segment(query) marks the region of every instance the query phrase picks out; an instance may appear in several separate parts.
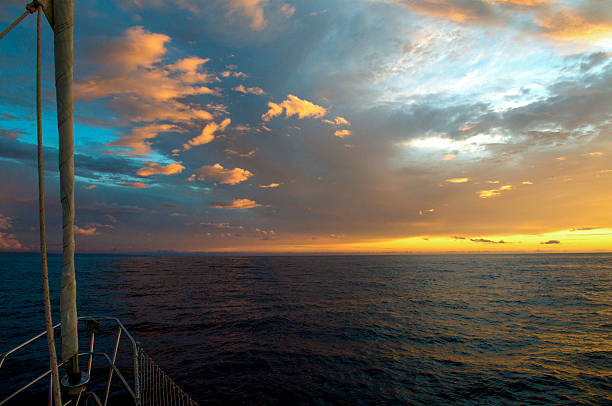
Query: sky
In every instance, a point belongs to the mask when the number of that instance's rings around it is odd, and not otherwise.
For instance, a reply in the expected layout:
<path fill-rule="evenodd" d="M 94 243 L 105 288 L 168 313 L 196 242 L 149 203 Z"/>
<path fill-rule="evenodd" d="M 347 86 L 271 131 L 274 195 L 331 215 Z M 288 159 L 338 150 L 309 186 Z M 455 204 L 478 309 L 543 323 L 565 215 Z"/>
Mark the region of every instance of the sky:
<path fill-rule="evenodd" d="M 75 7 L 75 225 L 77 252 L 433 253 L 442 252 L 587 252 L 612 251 L 612 8 L 608 0 L 117 0 L 79 0 Z M 0 43 L 0 251 L 35 251 L 38 247 L 35 93 L 35 16 L 28 17 Z M 43 108 L 48 239 L 50 252 L 61 250 L 61 209 L 58 194 L 57 137 L 51 28 L 43 26 Z M 24 1 L 6 0 L 0 6 L 1 30 L 22 13 Z"/>

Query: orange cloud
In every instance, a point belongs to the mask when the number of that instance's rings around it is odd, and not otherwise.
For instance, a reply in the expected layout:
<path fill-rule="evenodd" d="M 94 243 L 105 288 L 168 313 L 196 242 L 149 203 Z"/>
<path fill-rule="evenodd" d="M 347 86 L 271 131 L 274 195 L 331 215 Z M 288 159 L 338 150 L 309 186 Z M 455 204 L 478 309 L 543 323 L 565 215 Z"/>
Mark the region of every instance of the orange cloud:
<path fill-rule="evenodd" d="M 344 130 L 338 130 L 334 132 L 335 137 L 344 138 L 353 134 L 351 130 L 346 130 L 346 129 Z"/>
<path fill-rule="evenodd" d="M 344 118 L 340 116 L 336 116 L 334 121 L 336 125 L 350 125 L 350 122 Z"/>
<path fill-rule="evenodd" d="M 98 187 L 97 185 L 90 185 L 83 187 L 87 190 L 91 190 Z"/>
<path fill-rule="evenodd" d="M 199 58 L 187 58 L 172 65 L 161 66 L 162 57 L 167 53 L 166 44 L 171 39 L 166 35 L 148 32 L 139 26 L 127 28 L 122 38 L 110 42 L 110 46 L 101 50 L 105 64 L 111 67 L 108 72 L 95 79 L 79 82 L 75 85 L 75 97 L 86 101 L 121 94 L 133 94 L 145 99 L 156 101 L 164 101 L 192 95 L 215 93 L 206 86 L 191 86 L 196 83 L 206 83 L 211 81 L 211 77 L 204 73 L 196 73 L 196 69 L 207 61 Z"/>
<path fill-rule="evenodd" d="M 227 118 L 218 124 L 214 122 L 208 123 L 203 129 L 200 135 L 192 139 L 186 144 L 182 146 L 186 150 L 190 149 L 192 146 L 196 146 L 209 143 L 215 139 L 214 134 L 218 131 L 224 131 L 231 122 L 230 118 Z"/>
<path fill-rule="evenodd" d="M 145 183 L 139 182 L 125 182 L 121 185 L 124 186 L 134 188 L 142 189 L 147 188 L 147 185 Z"/>
<path fill-rule="evenodd" d="M 126 150 L 122 153 L 129 153 L 142 155 L 151 152 L 151 142 L 147 140 L 153 139 L 160 133 L 175 131 L 180 131 L 180 129 L 174 125 L 168 124 L 152 124 L 141 127 L 133 128 L 131 132 L 126 134 L 122 134 L 119 139 L 108 144 L 110 146 L 122 147 Z"/>
<path fill-rule="evenodd" d="M 471 179 L 463 177 L 465 178 L 454 178 L 446 179 L 445 181 L 449 183 L 464 183 L 469 182 L 469 180 Z"/>
<path fill-rule="evenodd" d="M 259 187 L 263 189 L 274 188 L 276 188 L 280 186 L 280 184 L 278 183 L 271 183 L 267 185 L 260 185 Z"/>
<path fill-rule="evenodd" d="M 105 41 L 98 50 L 98 57 L 104 64 L 104 70 L 99 70 L 95 75 L 75 84 L 75 98 L 86 101 L 104 98 L 106 104 L 126 122 L 137 123 L 142 127 L 120 135 L 120 140 L 110 143 L 109 146 L 124 147 L 123 153 L 144 154 L 151 152 L 149 139 L 153 139 L 161 132 L 173 131 L 184 132 L 186 127 L 192 127 L 213 119 L 212 114 L 193 103 L 185 103 L 182 99 L 189 96 L 200 95 L 215 95 L 215 91 L 204 85 L 217 80 L 215 76 L 204 71 L 203 66 L 209 60 L 197 57 L 189 57 L 181 59 L 172 64 L 164 64 L 163 60 L 167 53 L 167 45 L 171 40 L 167 35 L 150 32 L 139 26 L 127 28 L 121 37 Z"/>
<path fill-rule="evenodd" d="M 0 249 L 6 249 L 8 250 L 25 248 L 23 246 L 15 236 L 15 235 L 7 233 L 0 232 Z"/>
<path fill-rule="evenodd" d="M 231 76 L 232 76 L 235 78 L 240 78 L 244 79 L 248 77 L 245 73 L 238 71 L 233 72 L 229 70 L 228 70 L 221 72 L 220 76 L 221 75 L 223 78 L 227 78 Z"/>
<path fill-rule="evenodd" d="M 595 22 L 589 21 L 582 16 L 576 14 L 576 10 L 566 10 L 552 14 L 547 14 L 541 15 L 535 19 L 544 31 L 546 36 L 563 41 L 579 40 L 588 41 L 596 41 L 612 37 L 612 23 L 608 22 Z"/>
<path fill-rule="evenodd" d="M 210 58 L 189 57 L 182 59 L 167 67 L 172 71 L 181 72 L 180 77 L 183 83 L 191 84 L 200 83 L 208 83 L 214 81 L 216 78 L 208 73 L 200 71 L 201 67 L 206 63 L 210 61 Z"/>
<path fill-rule="evenodd" d="M 198 180 L 204 180 L 209 178 L 219 182 L 219 183 L 232 185 L 240 183 L 246 180 L 254 174 L 249 171 L 241 168 L 227 169 L 218 163 L 211 166 L 203 166 L 195 171 L 199 175 Z"/>
<path fill-rule="evenodd" d="M 261 88 L 257 87 L 250 87 L 246 88 L 245 86 L 241 84 L 233 88 L 232 90 L 245 94 L 263 95 L 267 94 Z"/>
<path fill-rule="evenodd" d="M 296 115 L 301 119 L 308 117 L 317 118 L 322 118 L 328 110 L 323 107 L 306 100 L 301 99 L 295 95 L 289 94 L 286 100 L 278 104 L 271 102 L 268 103 L 269 111 L 262 115 L 263 121 L 268 121 L 274 117 L 282 115 L 284 111 L 286 117 L 290 117 Z"/>
<path fill-rule="evenodd" d="M 157 174 L 171 175 L 180 173 L 186 168 L 179 163 L 171 163 L 165 166 L 161 165 L 158 163 L 150 163 L 145 167 L 141 168 L 137 171 L 137 175 L 142 176 L 149 176 Z"/>
<path fill-rule="evenodd" d="M 500 196 L 502 191 L 512 190 L 515 188 L 511 185 L 505 185 L 495 189 L 483 190 L 482 190 L 478 193 L 480 198 L 486 199 L 495 197 Z"/>
<path fill-rule="evenodd" d="M 466 0 L 462 1 L 446 0 L 392 0 L 393 3 L 400 5 L 418 13 L 432 17 L 464 24 L 497 25 L 518 25 L 530 27 L 524 23 L 526 19 L 531 20 L 531 27 L 546 36 L 561 41 L 577 40 L 594 42 L 608 38 L 612 35 L 612 24 L 604 18 L 606 11 L 603 0 L 598 2 L 572 3 L 565 1 L 558 2 L 550 0 Z M 466 126 L 460 131 L 465 131 Z"/>
<path fill-rule="evenodd" d="M 445 161 L 448 161 L 453 159 L 457 156 L 454 154 L 448 154 L 443 157 L 444 162 Z"/>
<path fill-rule="evenodd" d="M 93 235 L 98 234 L 97 229 L 96 227 L 83 228 L 79 227 L 75 224 L 73 228 L 75 234 L 80 235 Z"/>
<path fill-rule="evenodd" d="M 322 121 L 331 125 L 350 125 L 350 122 L 344 118 L 340 116 L 336 116 L 334 120 L 325 119 L 323 120 Z"/>
<path fill-rule="evenodd" d="M 249 199 L 244 198 L 240 199 L 236 199 L 231 202 L 214 203 L 210 206 L 213 208 L 230 209 L 247 209 L 256 207 L 260 207 L 261 205 Z"/>

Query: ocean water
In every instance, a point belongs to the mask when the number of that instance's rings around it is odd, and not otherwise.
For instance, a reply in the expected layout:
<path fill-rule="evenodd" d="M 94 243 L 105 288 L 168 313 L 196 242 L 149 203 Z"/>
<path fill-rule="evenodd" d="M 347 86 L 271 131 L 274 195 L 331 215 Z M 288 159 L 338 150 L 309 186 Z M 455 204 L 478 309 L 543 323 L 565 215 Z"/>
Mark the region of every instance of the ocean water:
<path fill-rule="evenodd" d="M 612 255 L 558 255 L 327 256 L 301 257 L 149 257 L 98 255 L 77 255 L 79 314 L 117 316 L 167 373 L 200 404 L 313 405 L 550 404 L 612 405 Z M 0 254 L 0 353 L 44 330 L 39 263 L 37 255 Z M 43 350 L 16 364 L 18 372 L 9 374 L 0 370 L 0 396 L 15 388 L 27 366 L 49 362 Z M 52 295 L 56 298 L 59 286 L 60 257 L 51 255 Z"/>

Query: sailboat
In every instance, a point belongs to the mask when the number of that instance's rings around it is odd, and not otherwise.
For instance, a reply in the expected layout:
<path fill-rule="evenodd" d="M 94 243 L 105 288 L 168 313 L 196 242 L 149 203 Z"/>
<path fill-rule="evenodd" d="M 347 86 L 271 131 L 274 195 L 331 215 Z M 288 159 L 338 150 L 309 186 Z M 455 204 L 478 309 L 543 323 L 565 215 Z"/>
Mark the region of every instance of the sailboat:
<path fill-rule="evenodd" d="M 4 399 L 0 399 L 0 406 L 19 401 L 19 396 L 44 379 L 49 379 L 49 391 L 48 402 L 50 406 L 89 404 L 105 406 L 112 400 L 113 379 L 116 375 L 124 391 L 135 405 L 197 405 L 194 401 L 175 383 L 167 375 L 140 346 L 118 318 L 104 316 L 77 316 L 76 296 L 74 221 L 74 182 L 73 54 L 74 0 L 35 0 L 26 5 L 26 11 L 12 24 L 0 34 L 0 40 L 29 15 L 37 14 L 37 75 L 36 73 L 40 243 L 41 261 L 46 330 L 0 355 L 0 369 L 4 366 L 6 360 L 28 350 L 38 341 L 46 338 L 49 355 L 49 370 L 37 376 Z M 41 14 L 44 14 L 54 33 L 55 78 L 59 140 L 59 158 L 60 192 L 62 211 L 62 263 L 60 309 L 61 322 L 54 325 L 52 321 L 47 263 L 42 145 L 41 48 L 40 35 Z M 96 338 L 103 324 L 108 331 L 114 332 L 114 348 L 111 352 L 96 350 Z M 130 367 L 128 371 L 116 361 L 122 337 L 130 350 Z M 89 341 L 89 352 L 79 352 L 79 325 L 85 325 Z M 104 374 L 94 374 L 92 367 L 94 358 L 99 358 L 108 365 Z M 61 359 L 57 359 L 55 344 L 55 333 L 56 329 L 61 329 Z M 87 360 L 87 368 L 83 368 L 83 359 Z"/>

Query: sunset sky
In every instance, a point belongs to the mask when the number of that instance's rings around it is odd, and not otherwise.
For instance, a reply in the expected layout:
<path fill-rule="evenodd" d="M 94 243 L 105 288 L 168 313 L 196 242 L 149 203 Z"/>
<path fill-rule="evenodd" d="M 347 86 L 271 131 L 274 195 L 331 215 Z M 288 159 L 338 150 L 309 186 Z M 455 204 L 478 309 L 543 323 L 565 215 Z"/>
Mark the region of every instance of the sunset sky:
<path fill-rule="evenodd" d="M 612 8 L 607 0 L 305 0 L 138 0 L 106 1 L 78 0 L 75 9 L 75 62 L 76 226 L 77 252 L 154 252 L 158 250 L 188 252 L 359 252 L 542 251 L 579 252 L 612 250 Z M 30 16 L 0 43 L 0 251 L 38 249 L 35 111 L 35 16 Z M 44 131 L 49 249 L 59 251 L 61 240 L 52 38 L 48 25 L 43 30 Z M 0 7 L 0 30 L 22 14 L 24 0 L 7 0 Z"/>

